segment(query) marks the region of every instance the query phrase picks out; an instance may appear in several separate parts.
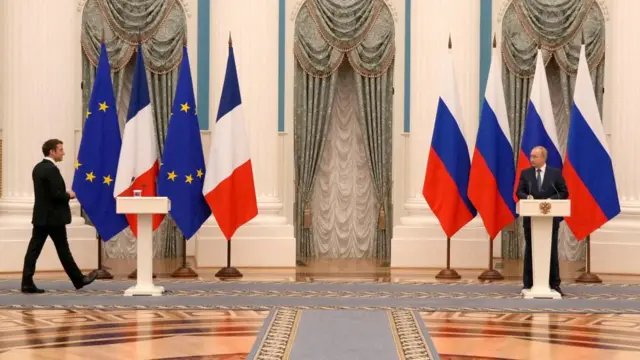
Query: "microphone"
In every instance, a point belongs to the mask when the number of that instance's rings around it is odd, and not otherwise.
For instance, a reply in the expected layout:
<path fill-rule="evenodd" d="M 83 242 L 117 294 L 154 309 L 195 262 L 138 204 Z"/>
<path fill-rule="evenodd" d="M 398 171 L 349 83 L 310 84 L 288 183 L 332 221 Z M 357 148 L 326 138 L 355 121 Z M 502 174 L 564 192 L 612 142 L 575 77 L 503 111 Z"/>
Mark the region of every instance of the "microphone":
<path fill-rule="evenodd" d="M 556 192 L 556 193 L 558 197 L 558 199 L 561 199 L 560 195 L 557 189 L 553 183 L 551 183 L 552 186 Z"/>
<path fill-rule="evenodd" d="M 528 191 L 529 189 L 527 199 L 533 199 L 533 196 L 531 192 L 532 187 L 531 186 L 531 182 L 529 181 L 527 181 L 528 187 Z"/>

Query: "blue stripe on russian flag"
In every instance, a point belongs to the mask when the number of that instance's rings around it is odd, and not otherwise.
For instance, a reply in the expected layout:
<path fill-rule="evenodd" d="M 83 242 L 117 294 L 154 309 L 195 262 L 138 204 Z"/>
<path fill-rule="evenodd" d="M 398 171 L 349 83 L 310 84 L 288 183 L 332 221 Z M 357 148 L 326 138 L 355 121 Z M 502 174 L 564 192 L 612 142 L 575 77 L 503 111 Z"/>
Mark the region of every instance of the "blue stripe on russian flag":
<path fill-rule="evenodd" d="M 472 205 L 467 196 L 467 190 L 469 178 L 470 163 L 469 152 L 466 142 L 455 118 L 443 100 L 439 98 L 434 129 L 434 135 L 431 146 L 443 163 L 449 174 L 456 184 L 459 194 L 471 214 L 475 216 L 477 211 Z"/>
<path fill-rule="evenodd" d="M 137 49 L 137 53 L 134 73 L 132 87 L 132 92 L 128 112 L 127 121 L 128 121 L 135 117 L 138 112 L 150 104 L 150 99 L 145 67 L 144 62 L 141 45 L 139 44 Z"/>
<path fill-rule="evenodd" d="M 548 153 L 547 165 L 561 170 L 563 166 L 561 155 L 551 139 L 544 126 L 541 118 L 532 101 L 529 101 L 526 123 L 525 124 L 525 130 L 522 139 L 521 149 L 528 156 L 534 147 L 538 146 L 542 146 L 547 149 Z"/>
<path fill-rule="evenodd" d="M 223 87 L 216 121 L 220 120 L 225 115 L 241 104 L 241 97 L 236 65 L 233 48 L 230 43 L 229 48 L 229 58 L 227 64 Z"/>

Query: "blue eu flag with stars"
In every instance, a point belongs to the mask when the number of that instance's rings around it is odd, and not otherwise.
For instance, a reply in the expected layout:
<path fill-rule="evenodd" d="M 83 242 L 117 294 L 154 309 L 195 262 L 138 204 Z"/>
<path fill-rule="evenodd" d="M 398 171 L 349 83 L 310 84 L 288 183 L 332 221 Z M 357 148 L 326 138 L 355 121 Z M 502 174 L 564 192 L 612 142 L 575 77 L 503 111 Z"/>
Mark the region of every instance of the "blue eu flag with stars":
<path fill-rule="evenodd" d="M 182 60 L 179 71 L 177 84 L 172 111 L 167 131 L 166 139 L 158 181 L 158 196 L 167 196 L 171 202 L 170 215 L 187 239 L 191 238 L 211 215 L 211 211 L 202 194 L 205 166 L 202 143 L 196 109 L 194 92 L 187 50 L 184 46 Z"/>
<path fill-rule="evenodd" d="M 113 188 L 116 175 L 121 144 L 121 139 L 118 118 L 110 73 L 110 67 L 107 56 L 106 47 L 104 42 L 101 46 L 99 61 L 87 112 L 80 146 L 75 165 L 75 170 L 72 188 L 85 212 L 104 241 L 108 241 L 127 227 L 128 223 L 125 216 L 116 213 L 116 203 L 113 193 Z"/>

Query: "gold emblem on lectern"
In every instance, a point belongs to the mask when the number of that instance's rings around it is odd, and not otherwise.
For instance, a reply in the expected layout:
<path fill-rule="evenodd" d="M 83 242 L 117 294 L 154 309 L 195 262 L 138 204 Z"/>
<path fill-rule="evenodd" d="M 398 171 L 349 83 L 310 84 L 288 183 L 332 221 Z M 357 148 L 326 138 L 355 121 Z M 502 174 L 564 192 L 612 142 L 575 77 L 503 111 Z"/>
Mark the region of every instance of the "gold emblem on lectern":
<path fill-rule="evenodd" d="M 550 211 L 552 206 L 551 203 L 547 202 L 541 202 L 539 206 L 540 212 L 544 215 L 548 214 Z"/>

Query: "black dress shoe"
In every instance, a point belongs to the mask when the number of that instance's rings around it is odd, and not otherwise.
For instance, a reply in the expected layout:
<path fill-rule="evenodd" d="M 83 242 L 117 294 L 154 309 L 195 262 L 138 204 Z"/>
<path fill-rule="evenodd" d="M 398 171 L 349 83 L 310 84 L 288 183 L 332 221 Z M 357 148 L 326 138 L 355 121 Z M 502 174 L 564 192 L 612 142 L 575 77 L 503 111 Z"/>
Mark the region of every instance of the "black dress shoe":
<path fill-rule="evenodd" d="M 78 290 L 90 284 L 96 279 L 98 274 L 97 271 L 92 271 L 89 275 L 83 276 L 83 278 L 81 284 L 78 284 L 74 285 L 77 290 Z"/>
<path fill-rule="evenodd" d="M 45 290 L 39 288 L 34 285 L 29 285 L 31 286 L 22 286 L 21 288 L 21 292 L 27 294 L 40 294 L 45 292 Z"/>
<path fill-rule="evenodd" d="M 562 291 L 560 287 L 559 286 L 555 286 L 551 288 L 560 294 L 560 295 L 564 297 L 565 295 Z"/>

